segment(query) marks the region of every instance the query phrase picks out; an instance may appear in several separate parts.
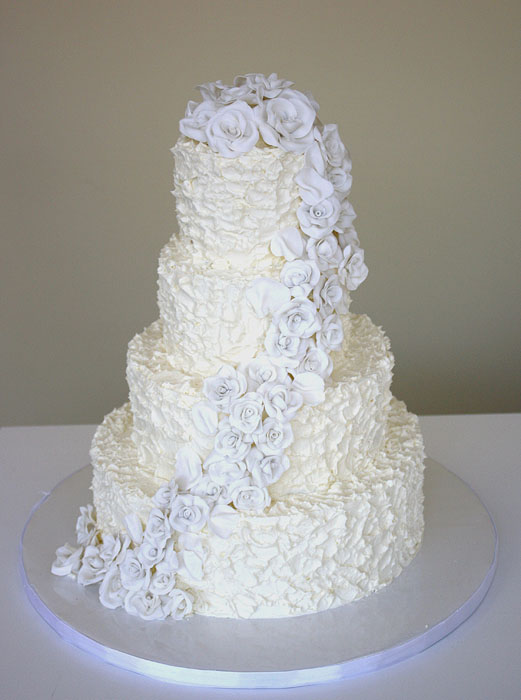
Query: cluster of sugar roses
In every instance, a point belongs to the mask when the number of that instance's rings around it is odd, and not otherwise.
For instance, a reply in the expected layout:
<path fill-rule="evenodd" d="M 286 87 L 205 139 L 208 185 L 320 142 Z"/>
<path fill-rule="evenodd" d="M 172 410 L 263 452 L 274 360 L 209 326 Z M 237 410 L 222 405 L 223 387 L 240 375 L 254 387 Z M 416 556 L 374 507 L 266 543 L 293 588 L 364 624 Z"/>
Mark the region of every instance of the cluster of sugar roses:
<path fill-rule="evenodd" d="M 175 479 L 158 490 L 144 530 L 136 514 L 126 517 L 127 535 L 103 536 L 97 530 L 92 506 L 82 510 L 77 527 L 79 547 L 60 547 L 52 572 L 61 575 L 74 574 L 81 584 L 100 582 L 100 601 L 110 609 L 123 605 L 128 612 L 147 619 L 178 618 L 191 612 L 192 596 L 176 584 L 177 575 L 188 584 L 202 579 L 206 554 L 200 532 L 205 526 L 220 537 L 230 536 L 241 510 L 262 512 L 270 503 L 269 488 L 290 466 L 284 451 L 293 441 L 291 421 L 303 404 L 316 405 L 324 400 L 325 385 L 334 369 L 330 353 L 342 346 L 343 328 L 339 315 L 348 311 L 348 290 L 355 290 L 368 274 L 352 223 L 356 215 L 347 199 L 351 184 L 351 162 L 335 125 L 322 125 L 317 118 L 318 105 L 312 97 L 292 88 L 293 83 L 273 75 L 250 74 L 236 78 L 232 87 L 218 82 L 200 86 L 203 102 L 190 102 L 179 128 L 184 135 L 204 143 L 224 157 L 235 158 L 251 150 L 261 138 L 268 145 L 304 154 L 304 165 L 296 177 L 301 203 L 297 211 L 298 226 L 276 232 L 271 241 L 271 253 L 285 259 L 279 279 L 258 278 L 247 289 L 247 297 L 257 316 L 272 318 L 263 353 L 236 368 L 226 365 L 203 383 L 205 398 L 191 409 L 195 428 L 214 439 L 214 449 L 204 461 L 190 445 L 180 449 L 176 456 Z"/>

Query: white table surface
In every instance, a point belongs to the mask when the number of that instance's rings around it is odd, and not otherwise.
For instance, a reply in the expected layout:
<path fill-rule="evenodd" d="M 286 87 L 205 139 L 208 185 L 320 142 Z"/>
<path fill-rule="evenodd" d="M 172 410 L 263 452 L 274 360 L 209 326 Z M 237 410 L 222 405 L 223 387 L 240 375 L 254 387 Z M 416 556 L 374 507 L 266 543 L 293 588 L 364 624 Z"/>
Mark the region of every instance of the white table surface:
<path fill-rule="evenodd" d="M 501 700 L 521 697 L 521 414 L 492 415 L 431 416 L 420 419 L 428 455 L 448 467 L 473 487 L 492 514 L 499 534 L 499 561 L 496 575 L 488 595 L 473 616 L 448 637 L 414 658 L 384 670 L 343 682 L 283 690 L 208 690 L 162 683 L 108 665 L 65 643 L 34 611 L 23 593 L 18 567 L 18 544 L 22 528 L 31 508 L 41 495 L 74 470 L 88 463 L 88 450 L 94 426 L 11 427 L 0 430 L 1 495 L 0 500 L 0 536 L 3 568 L 0 580 L 0 699 L 32 698 L 61 700 L 170 698 L 205 699 L 219 698 L 337 700 L 341 698 L 391 700 L 395 698 Z"/>

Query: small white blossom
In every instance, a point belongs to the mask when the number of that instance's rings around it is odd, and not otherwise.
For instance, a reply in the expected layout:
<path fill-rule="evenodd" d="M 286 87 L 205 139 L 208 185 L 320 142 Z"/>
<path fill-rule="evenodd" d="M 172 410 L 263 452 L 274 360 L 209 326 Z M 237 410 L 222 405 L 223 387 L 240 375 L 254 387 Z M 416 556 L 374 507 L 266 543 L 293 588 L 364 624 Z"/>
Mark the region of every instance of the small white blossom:
<path fill-rule="evenodd" d="M 332 313 L 324 319 L 321 330 L 317 334 L 317 346 L 326 352 L 330 352 L 341 348 L 344 336 L 342 322 L 336 313 Z"/>
<path fill-rule="evenodd" d="M 314 304 L 310 301 L 306 299 L 294 299 L 288 304 L 282 307 L 274 316 L 273 321 L 280 329 L 282 333 L 291 336 L 296 336 L 300 338 L 308 338 L 315 334 L 320 328 L 321 322 Z"/>
<path fill-rule="evenodd" d="M 333 363 L 328 353 L 322 349 L 317 347 L 315 343 L 314 343 L 309 346 L 303 359 L 298 368 L 297 372 L 311 372 L 319 375 L 324 378 L 328 377 L 331 375 L 333 368 Z"/>
<path fill-rule="evenodd" d="M 150 580 L 150 569 L 141 562 L 134 551 L 127 550 L 125 557 L 119 566 L 122 586 L 130 591 L 135 591 L 147 588 Z"/>
<path fill-rule="evenodd" d="M 227 458 L 216 451 L 213 451 L 204 463 L 204 469 L 208 472 L 208 476 L 216 483 L 220 485 L 228 485 L 240 479 L 245 475 L 246 469 L 245 463 L 241 460 L 235 461 Z"/>
<path fill-rule="evenodd" d="M 97 526 L 95 509 L 91 503 L 87 506 L 80 506 L 80 515 L 77 520 L 76 527 L 77 541 L 79 545 L 87 546 L 88 545 L 95 544 L 99 532 Z"/>
<path fill-rule="evenodd" d="M 288 457 L 284 455 L 270 455 L 264 457 L 253 466 L 252 471 L 252 475 L 253 483 L 261 488 L 266 487 L 278 481 L 284 472 L 288 469 L 290 465 Z"/>
<path fill-rule="evenodd" d="M 174 588 L 167 596 L 163 597 L 162 604 L 166 615 L 171 615 L 174 619 L 179 620 L 189 615 L 192 612 L 193 598 L 188 592 L 180 589 Z"/>
<path fill-rule="evenodd" d="M 81 565 L 81 558 L 84 550 L 84 546 L 76 547 L 67 543 L 56 550 L 56 558 L 51 567 L 51 571 L 54 575 L 63 576 L 77 573 Z"/>
<path fill-rule="evenodd" d="M 246 363 L 243 363 L 240 367 L 246 377 L 249 391 L 256 391 L 264 382 L 276 382 L 280 384 L 288 384 L 290 380 L 287 371 L 283 368 L 273 363 L 267 355 L 261 355 Z"/>
<path fill-rule="evenodd" d="M 303 153 L 313 141 L 313 127 L 316 116 L 316 111 L 309 98 L 301 92 L 286 87 L 278 96 L 263 102 L 254 109 L 256 121 L 262 137 L 267 144 L 279 147 L 287 151 Z"/>
<path fill-rule="evenodd" d="M 295 416 L 302 405 L 303 401 L 302 395 L 295 389 L 294 385 L 283 385 L 273 382 L 269 382 L 262 385 L 259 389 L 259 393 L 262 395 L 267 414 L 277 419 L 282 422 L 291 421 Z"/>
<path fill-rule="evenodd" d="M 281 454 L 293 441 L 293 433 L 290 423 L 280 421 L 275 418 L 269 417 L 263 421 L 262 427 L 258 430 L 255 436 L 255 441 L 257 446 L 264 455 Z"/>
<path fill-rule="evenodd" d="M 210 117 L 206 125 L 205 133 L 208 144 L 214 151 L 227 158 L 234 158 L 250 151 L 258 141 L 259 135 L 252 108 L 243 101 L 238 101 L 220 108 L 217 112 Z"/>
<path fill-rule="evenodd" d="M 277 323 L 272 323 L 268 330 L 265 341 L 265 347 L 273 362 L 287 368 L 293 368 L 298 366 L 305 354 L 309 343 L 308 338 L 301 338 L 282 330 Z"/>
<path fill-rule="evenodd" d="M 257 428 L 261 421 L 264 408 L 262 395 L 256 392 L 247 392 L 244 396 L 233 402 L 231 406 L 229 421 L 231 425 L 247 435 L 251 435 Z"/>
<path fill-rule="evenodd" d="M 211 117 L 214 116 L 217 110 L 217 105 L 209 100 L 205 100 L 199 104 L 191 100 L 188 104 L 184 118 L 180 120 L 179 126 L 180 132 L 184 135 L 197 141 L 203 142 L 207 142 L 206 127 Z"/>
<path fill-rule="evenodd" d="M 170 508 L 171 504 L 176 496 L 178 491 L 178 487 L 174 479 L 169 482 L 170 483 L 165 484 L 158 489 L 152 499 L 154 503 L 158 508 L 162 509 L 166 509 Z"/>
<path fill-rule="evenodd" d="M 176 575 L 174 571 L 170 571 L 162 570 L 159 564 L 154 574 L 152 575 L 150 583 L 149 590 L 153 595 L 160 596 L 167 595 L 172 591 L 175 586 L 176 580 Z"/>
<path fill-rule="evenodd" d="M 220 424 L 220 429 L 215 439 L 215 450 L 223 456 L 228 458 L 232 461 L 240 461 L 246 456 L 250 448 L 250 442 L 246 435 L 240 430 L 232 425 L 228 419 L 223 419 Z"/>
<path fill-rule="evenodd" d="M 114 563 L 110 567 L 106 573 L 99 587 L 99 598 L 102 605 L 110 609 L 116 609 L 122 606 L 128 591 L 123 585 L 121 580 L 120 569 L 118 565 Z"/>
<path fill-rule="evenodd" d="M 342 252 L 337 238 L 333 233 L 321 239 L 309 238 L 306 247 L 306 251 L 310 260 L 314 260 L 321 271 L 326 271 L 339 266 L 342 260 Z"/>
<path fill-rule="evenodd" d="M 162 606 L 162 602 L 160 596 L 156 595 L 149 590 L 131 590 L 125 597 L 124 605 L 126 612 L 132 615 L 137 616 L 145 620 L 155 620 L 164 619 L 165 615 Z"/>
<path fill-rule="evenodd" d="M 260 512 L 270 505 L 271 500 L 267 489 L 252 484 L 252 485 L 237 488 L 234 492 L 233 497 L 233 503 L 237 510 L 244 511 L 249 511 Z"/>
<path fill-rule="evenodd" d="M 332 233 L 341 213 L 341 206 L 339 201 L 335 195 L 331 196 L 315 204 L 307 204 L 304 202 L 300 205 L 297 211 L 297 215 L 303 232 L 309 236 L 316 239 L 320 239 L 324 238 Z"/>
<path fill-rule="evenodd" d="M 173 530 L 180 532 L 197 532 L 201 530 L 207 522 L 209 514 L 209 507 L 205 500 L 201 497 L 189 494 L 179 494 L 174 501 L 169 517 L 169 522 Z"/>
<path fill-rule="evenodd" d="M 238 371 L 230 365 L 223 365 L 215 376 L 205 379 L 203 383 L 203 391 L 208 400 L 219 410 L 228 413 L 231 402 L 245 393 L 247 386 L 246 379 L 242 373 Z"/>
<path fill-rule="evenodd" d="M 338 131 L 338 126 L 335 124 L 326 124 L 322 129 L 320 133 L 320 142 L 326 161 L 333 167 L 341 167 L 347 155 L 346 149 L 340 138 Z"/>
<path fill-rule="evenodd" d="M 292 296 L 298 298 L 306 298 L 317 284 L 320 278 L 320 271 L 316 263 L 311 260 L 296 260 L 285 264 L 281 272 L 281 281 L 289 290 Z"/>
<path fill-rule="evenodd" d="M 313 292 L 313 300 L 317 307 L 321 310 L 324 315 L 328 315 L 334 311 L 343 314 L 347 313 L 349 308 L 349 299 L 347 291 L 341 282 L 339 275 L 333 274 L 327 274 L 322 276 L 320 282 L 315 288 Z"/>
<path fill-rule="evenodd" d="M 150 543 L 159 544 L 165 545 L 164 544 L 171 533 L 171 528 L 166 514 L 161 509 L 153 508 L 149 513 L 146 526 L 144 533 L 144 539 Z M 171 502 L 172 503 L 175 501 L 175 497 Z"/>

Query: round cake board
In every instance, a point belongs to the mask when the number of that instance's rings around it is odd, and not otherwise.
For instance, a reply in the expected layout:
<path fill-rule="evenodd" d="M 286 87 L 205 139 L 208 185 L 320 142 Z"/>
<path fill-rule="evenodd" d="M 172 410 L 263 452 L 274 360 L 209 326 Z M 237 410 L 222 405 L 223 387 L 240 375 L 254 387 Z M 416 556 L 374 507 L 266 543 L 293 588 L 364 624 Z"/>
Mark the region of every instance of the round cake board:
<path fill-rule="evenodd" d="M 22 533 L 20 556 L 23 585 L 33 606 L 55 631 L 68 642 L 109 663 L 162 681 L 211 687 L 260 688 L 281 688 L 340 680 L 376 670 L 414 656 L 448 635 L 476 610 L 491 585 L 497 563 L 497 533 L 490 515 L 473 490 L 449 470 L 428 458 L 425 475 L 425 534 L 421 549 L 409 566 L 389 585 L 366 598 L 328 611 L 291 618 L 240 620 L 195 615 L 184 620 L 144 621 L 121 610 L 107 610 L 98 600 L 98 585 L 82 587 L 72 579 L 55 577 L 50 571 L 56 548 L 73 537 L 80 506 L 90 502 L 91 466 L 84 467 L 61 482 L 34 507 Z"/>

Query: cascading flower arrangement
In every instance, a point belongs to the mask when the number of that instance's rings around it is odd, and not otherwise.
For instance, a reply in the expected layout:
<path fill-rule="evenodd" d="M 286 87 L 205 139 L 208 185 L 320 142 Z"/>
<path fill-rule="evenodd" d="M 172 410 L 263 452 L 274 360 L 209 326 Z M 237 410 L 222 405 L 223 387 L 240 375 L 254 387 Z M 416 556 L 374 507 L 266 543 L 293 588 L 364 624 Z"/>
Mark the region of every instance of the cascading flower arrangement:
<path fill-rule="evenodd" d="M 82 507 L 76 528 L 78 545 L 58 548 L 52 570 L 53 574 L 74 576 L 82 586 L 99 582 L 100 603 L 111 609 L 123 606 L 128 613 L 147 619 L 182 618 L 192 611 L 192 595 L 177 582 L 200 582 L 204 577 L 205 550 L 201 533 L 204 527 L 219 537 L 228 538 L 237 524 L 240 511 L 263 512 L 270 504 L 269 487 L 291 466 L 285 452 L 293 440 L 291 422 L 302 405 L 321 404 L 333 367 L 331 353 L 343 345 L 343 328 L 340 316 L 348 311 L 348 292 L 356 289 L 367 276 L 364 254 L 352 224 L 356 214 L 347 198 L 351 187 L 351 160 L 334 124 L 322 125 L 317 116 L 319 106 L 311 95 L 295 90 L 291 81 L 255 73 L 236 77 L 231 87 L 219 81 L 199 86 L 202 102 L 190 101 L 179 127 L 182 135 L 200 142 L 225 158 L 237 158 L 261 144 L 304 155 L 302 168 L 296 177 L 301 202 L 296 213 L 299 225 L 274 232 L 270 245 L 271 254 L 284 260 L 279 279 L 260 277 L 251 283 L 246 294 L 256 316 L 271 318 L 263 352 L 238 366 L 225 365 L 203 382 L 203 397 L 191 410 L 196 429 L 213 439 L 213 449 L 205 459 L 190 445 L 177 451 L 174 478 L 158 489 L 145 527 L 135 513 L 126 517 L 126 531 L 116 536 L 103 534 L 97 528 L 93 506 Z"/>

